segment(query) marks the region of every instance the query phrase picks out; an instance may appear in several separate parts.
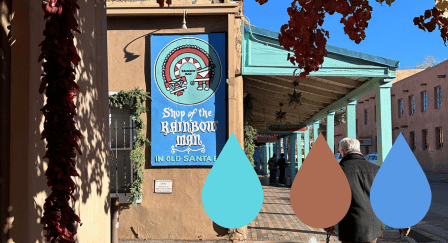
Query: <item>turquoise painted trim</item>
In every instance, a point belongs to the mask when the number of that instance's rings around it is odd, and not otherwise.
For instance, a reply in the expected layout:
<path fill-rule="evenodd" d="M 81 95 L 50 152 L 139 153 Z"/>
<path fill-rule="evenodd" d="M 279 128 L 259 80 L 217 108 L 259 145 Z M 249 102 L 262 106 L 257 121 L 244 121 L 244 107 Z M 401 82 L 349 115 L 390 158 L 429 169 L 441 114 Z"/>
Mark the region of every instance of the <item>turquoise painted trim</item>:
<path fill-rule="evenodd" d="M 391 102 L 391 89 L 392 85 L 391 80 L 387 80 L 387 82 L 377 82 L 376 93 L 377 121 L 376 125 L 377 127 L 377 143 L 378 165 L 381 166 L 387 155 L 392 147 L 393 142 L 392 139 L 392 125 Z"/>
<path fill-rule="evenodd" d="M 264 175 L 269 175 L 268 164 L 268 152 L 267 145 L 264 145 L 263 148 L 264 165 L 264 171 L 263 169 Z"/>
<path fill-rule="evenodd" d="M 356 106 L 357 100 L 348 102 L 346 111 L 347 117 L 346 125 L 347 137 L 351 138 L 356 139 Z"/>
<path fill-rule="evenodd" d="M 310 149 L 310 135 L 309 130 L 308 130 L 304 132 L 304 153 L 305 159 L 309 153 Z"/>
<path fill-rule="evenodd" d="M 361 68 L 351 68 L 353 69 L 345 68 L 320 68 L 317 72 L 312 72 L 307 76 L 326 77 L 330 76 L 341 77 L 349 77 L 347 76 L 356 77 L 374 77 L 391 78 L 395 78 L 397 72 L 390 72 L 389 74 L 385 74 L 385 69 Z M 243 75 L 259 75 L 282 76 L 292 76 L 297 68 L 295 67 L 277 67 L 267 66 L 251 67 L 243 65 L 242 71 Z M 298 74 L 300 70 L 296 71 L 296 75 Z"/>
<path fill-rule="evenodd" d="M 283 137 L 283 147 L 284 151 L 283 152 L 285 156 L 286 159 L 286 157 L 288 152 L 287 149 L 287 137 Z"/>
<path fill-rule="evenodd" d="M 298 170 L 300 170 L 302 163 L 302 143 L 301 145 L 302 134 L 298 133 L 300 134 L 296 134 L 297 146 L 297 155 L 298 159 L 297 164 Z M 295 167 L 294 169 L 294 177 L 291 178 L 291 184 L 292 184 L 294 179 L 295 179 L 296 174 L 295 171 Z M 305 143 L 306 145 L 306 142 Z"/>
<path fill-rule="evenodd" d="M 327 116 L 327 134 L 326 138 L 328 146 L 329 146 L 333 153 L 334 153 L 334 120 L 335 112 L 333 111 L 331 112 L 329 112 Z"/>
<path fill-rule="evenodd" d="M 295 143 L 296 141 L 296 134 L 289 136 L 290 151 L 289 152 L 289 160 L 290 164 L 289 171 L 290 182 L 291 184 L 296 174 L 295 168 L 296 166 L 296 157 L 295 159 L 296 147 Z"/>
<path fill-rule="evenodd" d="M 375 90 L 379 82 L 386 79 L 380 78 L 372 78 L 372 79 L 366 82 L 339 100 L 329 105 L 311 118 L 306 121 L 305 124 L 310 124 L 315 121 L 323 119 L 329 112 L 338 110 L 339 109 L 347 105 L 348 102 L 352 100 L 356 100 L 368 94 L 372 91 Z M 386 80 L 390 80 L 392 79 L 388 79 Z"/>
<path fill-rule="evenodd" d="M 318 129 L 319 131 L 320 122 L 321 121 L 317 120 L 313 122 L 313 137 L 314 141 L 316 140 L 319 135 Z"/>
<path fill-rule="evenodd" d="M 387 66 L 393 69 L 397 69 L 399 66 L 399 61 L 394 60 L 372 55 L 370 54 L 355 51 L 329 45 L 327 45 L 326 48 L 329 53 L 350 57 L 371 62 Z M 244 24 L 244 28 L 243 29 L 244 33 L 251 33 L 256 36 L 263 41 L 270 42 L 276 46 L 280 46 L 278 42 L 278 38 L 280 33 L 268 30 L 253 26 L 249 26 Z"/>

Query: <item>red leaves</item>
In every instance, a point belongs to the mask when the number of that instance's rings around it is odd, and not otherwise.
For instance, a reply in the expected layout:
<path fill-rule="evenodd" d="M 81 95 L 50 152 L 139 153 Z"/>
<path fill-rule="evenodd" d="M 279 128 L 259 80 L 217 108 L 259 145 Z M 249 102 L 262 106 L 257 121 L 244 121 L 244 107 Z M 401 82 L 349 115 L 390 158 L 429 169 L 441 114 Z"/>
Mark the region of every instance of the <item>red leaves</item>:
<path fill-rule="evenodd" d="M 442 15 L 444 11 L 441 11 L 434 7 L 434 8 L 430 10 L 426 10 L 422 16 L 416 17 L 415 17 L 413 21 L 416 26 L 421 29 L 425 31 L 431 32 L 435 30 L 437 26 L 441 33 L 442 41 L 443 39 L 445 46 L 448 39 L 448 19 L 443 16 Z M 430 19 L 431 20 L 425 23 L 426 19 Z"/>
<path fill-rule="evenodd" d="M 254 0 L 257 2 L 261 5 L 265 4 L 268 0 Z"/>
<path fill-rule="evenodd" d="M 365 29 L 368 25 L 367 22 L 371 17 L 370 13 L 372 9 L 367 0 L 315 0 L 311 1 L 307 0 L 294 0 L 288 10 L 290 17 L 289 22 L 281 27 L 281 32 L 279 36 L 279 42 L 287 51 L 292 51 L 294 55 L 288 55 L 287 60 L 304 71 L 300 73 L 300 78 L 305 78 L 311 71 L 318 71 L 319 67 L 323 62 L 327 52 L 325 49 L 329 31 L 318 27 L 323 25 L 326 12 L 333 15 L 336 11 L 342 15 L 341 21 L 344 25 L 344 30 L 351 40 L 360 43 L 365 37 Z"/>
<path fill-rule="evenodd" d="M 44 32 L 45 40 L 40 44 L 42 53 L 39 58 L 39 62 L 45 60 L 43 64 L 44 72 L 39 89 L 40 94 L 46 90 L 47 102 L 41 110 L 45 117 L 44 129 L 41 135 L 47 142 L 47 150 L 44 158 L 48 158 L 48 168 L 45 173 L 47 177 L 47 185 L 51 188 L 52 192 L 44 205 L 44 214 L 40 221 L 47 232 L 46 239 L 51 242 L 75 242 L 73 237 L 77 234 L 74 222 L 80 222 L 79 218 L 70 207 L 68 200 L 76 201 L 73 193 L 76 187 L 71 177 L 80 175 L 76 172 L 74 159 L 76 155 L 75 150 L 80 154 L 82 154 L 76 140 L 83 137 L 79 130 L 75 126 L 74 118 L 76 111 L 74 100 L 76 96 L 75 90 L 79 92 L 82 91 L 75 82 L 75 67 L 81 60 L 74 45 L 72 31 L 79 32 L 78 25 L 74 15 L 79 7 L 76 0 L 44 0 L 41 5 L 45 13 L 46 24 Z"/>

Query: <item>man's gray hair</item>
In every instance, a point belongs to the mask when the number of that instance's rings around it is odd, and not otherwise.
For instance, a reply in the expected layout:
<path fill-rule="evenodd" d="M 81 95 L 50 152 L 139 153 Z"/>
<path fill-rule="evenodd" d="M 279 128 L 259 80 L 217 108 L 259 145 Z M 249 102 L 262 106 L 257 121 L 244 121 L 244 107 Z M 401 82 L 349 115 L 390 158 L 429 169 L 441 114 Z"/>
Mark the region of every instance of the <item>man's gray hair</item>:
<path fill-rule="evenodd" d="M 349 138 L 343 138 L 339 143 L 339 149 L 345 151 L 345 153 L 353 152 L 357 152 L 360 153 L 360 143 L 357 139 Z"/>

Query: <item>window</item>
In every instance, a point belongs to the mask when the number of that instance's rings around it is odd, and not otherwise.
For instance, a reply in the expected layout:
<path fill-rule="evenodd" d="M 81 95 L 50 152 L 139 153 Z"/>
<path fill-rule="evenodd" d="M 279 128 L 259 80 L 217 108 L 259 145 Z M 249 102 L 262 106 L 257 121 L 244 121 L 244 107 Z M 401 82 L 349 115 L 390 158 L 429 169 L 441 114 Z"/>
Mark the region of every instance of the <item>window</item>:
<path fill-rule="evenodd" d="M 403 115 L 403 101 L 404 100 L 400 99 L 398 101 L 399 112 L 398 116 L 400 119 Z"/>
<path fill-rule="evenodd" d="M 440 86 L 435 88 L 435 107 L 436 109 L 441 107 L 442 105 L 442 97 L 441 88 Z"/>
<path fill-rule="evenodd" d="M 410 147 L 413 152 L 415 149 L 415 132 L 410 132 Z"/>
<path fill-rule="evenodd" d="M 135 135 L 133 130 L 134 126 L 134 122 L 131 115 L 129 106 L 125 106 L 121 109 L 117 108 L 109 108 L 109 124 L 110 146 L 110 191 L 111 197 L 115 197 L 120 199 L 120 203 L 123 200 L 128 201 L 130 197 L 130 187 L 134 180 L 134 171 L 130 157 L 132 149 L 134 137 Z"/>
<path fill-rule="evenodd" d="M 410 96 L 409 97 L 409 111 L 410 115 L 411 115 L 415 113 L 415 102 L 414 95 Z"/>
<path fill-rule="evenodd" d="M 375 124 L 377 122 L 376 119 L 377 112 L 376 108 L 376 104 L 374 107 L 374 116 Z"/>
<path fill-rule="evenodd" d="M 426 111 L 428 108 L 428 102 L 427 95 L 427 91 L 425 91 L 421 93 L 422 105 L 422 112 Z"/>
<path fill-rule="evenodd" d="M 356 119 L 356 134 L 358 134 L 358 119 Z"/>
<path fill-rule="evenodd" d="M 437 127 L 436 130 L 436 148 L 438 149 L 442 149 L 443 147 L 443 132 L 442 127 Z"/>
<path fill-rule="evenodd" d="M 368 113 L 367 109 L 364 109 L 364 122 L 365 120 L 364 124 L 367 125 L 368 119 Z"/>
<path fill-rule="evenodd" d="M 428 141 L 428 130 L 424 129 L 426 130 L 422 130 L 422 148 L 423 150 L 427 150 L 429 146 Z"/>

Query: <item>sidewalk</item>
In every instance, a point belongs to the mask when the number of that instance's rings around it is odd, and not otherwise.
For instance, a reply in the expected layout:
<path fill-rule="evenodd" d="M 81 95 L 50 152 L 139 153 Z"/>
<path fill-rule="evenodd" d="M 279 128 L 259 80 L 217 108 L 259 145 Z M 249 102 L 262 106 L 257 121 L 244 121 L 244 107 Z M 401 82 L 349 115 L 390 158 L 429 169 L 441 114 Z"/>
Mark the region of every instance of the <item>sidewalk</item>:
<path fill-rule="evenodd" d="M 290 199 L 289 195 L 290 191 L 290 187 L 279 187 L 269 186 L 269 180 L 267 176 L 260 176 L 259 177 L 263 187 L 264 195 L 264 202 L 260 213 L 254 221 L 248 226 L 249 232 L 247 242 L 256 241 L 257 243 L 280 242 L 309 242 L 312 237 L 316 238 L 317 242 L 326 242 L 326 232 L 322 229 L 318 229 L 307 226 L 298 219 L 294 213 L 290 204 Z M 378 240 L 378 242 L 416 242 L 408 237 L 400 237 L 397 231 L 386 231 L 383 238 Z M 332 236 L 329 242 L 340 242 L 336 236 Z"/>

